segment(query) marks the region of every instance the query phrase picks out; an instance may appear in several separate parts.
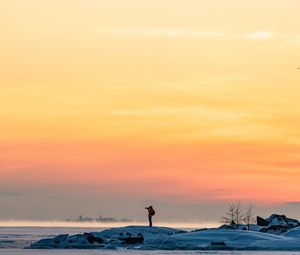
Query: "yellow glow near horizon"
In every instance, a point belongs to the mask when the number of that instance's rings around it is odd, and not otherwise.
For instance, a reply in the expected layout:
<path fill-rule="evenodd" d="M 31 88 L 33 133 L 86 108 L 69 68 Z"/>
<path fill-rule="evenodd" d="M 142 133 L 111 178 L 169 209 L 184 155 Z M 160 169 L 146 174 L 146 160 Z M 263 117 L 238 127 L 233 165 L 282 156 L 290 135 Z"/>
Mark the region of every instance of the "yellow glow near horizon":
<path fill-rule="evenodd" d="M 9 220 L 7 221 L 0 221 L 0 227 L 48 227 L 71 228 L 98 228 L 96 229 L 103 228 L 124 227 L 128 226 L 128 224 L 145 226 L 146 222 L 110 222 L 106 223 L 100 222 L 80 222 L 72 221 L 74 222 L 66 221 L 17 221 Z M 167 225 L 171 228 L 185 228 L 190 229 L 209 228 L 218 227 L 220 224 L 217 222 L 196 222 L 189 221 L 191 222 L 157 222 L 157 226 L 163 226 Z"/>

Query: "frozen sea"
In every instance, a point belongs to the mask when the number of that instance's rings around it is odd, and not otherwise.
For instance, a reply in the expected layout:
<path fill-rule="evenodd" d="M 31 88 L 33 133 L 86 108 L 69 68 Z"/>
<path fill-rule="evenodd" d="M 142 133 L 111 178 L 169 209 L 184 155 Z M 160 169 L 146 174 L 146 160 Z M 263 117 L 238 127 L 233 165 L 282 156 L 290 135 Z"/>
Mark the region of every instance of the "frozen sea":
<path fill-rule="evenodd" d="M 28 246 L 33 242 L 42 239 L 42 238 L 53 237 L 59 234 L 75 234 L 87 232 L 100 231 L 105 228 L 94 228 L 48 227 L 0 227 L 0 255 L 140 255 L 150 255 L 193 254 L 198 254 L 209 255 L 216 254 L 227 255 L 231 254 L 250 255 L 300 255 L 300 252 L 291 252 L 293 251 L 286 252 L 264 251 L 159 251 L 161 250 L 153 251 L 147 251 L 121 250 L 71 250 L 45 250 L 23 249 Z"/>

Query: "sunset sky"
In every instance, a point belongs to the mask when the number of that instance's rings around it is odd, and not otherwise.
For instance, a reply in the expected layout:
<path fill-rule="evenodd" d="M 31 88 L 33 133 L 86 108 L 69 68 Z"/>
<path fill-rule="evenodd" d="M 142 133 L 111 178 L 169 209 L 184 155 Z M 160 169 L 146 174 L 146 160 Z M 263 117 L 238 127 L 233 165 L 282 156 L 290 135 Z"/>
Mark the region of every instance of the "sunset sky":
<path fill-rule="evenodd" d="M 294 206 L 300 205 L 300 73 L 300 1 L 296 0 L 113 0 L 25 0 L 0 0 L 0 7 L 0 205 L 0 219 L 62 219 L 83 214 L 93 216 L 101 214 L 122 218 L 142 219 L 145 215 L 144 207 L 151 204 L 158 208 L 160 219 L 198 220 L 217 220 L 226 204 L 233 201 L 256 204 L 257 208 L 276 208 L 285 214 L 293 213 Z"/>

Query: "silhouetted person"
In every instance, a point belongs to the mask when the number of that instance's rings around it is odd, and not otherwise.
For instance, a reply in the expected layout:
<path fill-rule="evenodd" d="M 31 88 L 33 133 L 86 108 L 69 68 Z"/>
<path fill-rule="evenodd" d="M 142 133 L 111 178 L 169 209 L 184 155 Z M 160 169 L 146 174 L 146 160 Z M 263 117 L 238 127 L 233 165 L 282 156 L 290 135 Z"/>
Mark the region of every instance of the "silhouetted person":
<path fill-rule="evenodd" d="M 155 211 L 152 206 L 148 206 L 150 207 L 146 207 L 144 208 L 148 210 L 148 217 L 149 223 L 149 227 L 152 227 L 152 218 L 155 214 Z"/>

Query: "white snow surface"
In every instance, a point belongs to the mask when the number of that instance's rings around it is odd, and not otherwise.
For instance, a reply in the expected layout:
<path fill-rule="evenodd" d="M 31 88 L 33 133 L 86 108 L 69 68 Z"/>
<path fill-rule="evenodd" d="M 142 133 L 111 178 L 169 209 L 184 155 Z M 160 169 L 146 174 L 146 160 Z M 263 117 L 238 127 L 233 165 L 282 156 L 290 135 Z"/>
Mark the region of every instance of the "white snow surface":
<path fill-rule="evenodd" d="M 300 227 L 295 227 L 297 228 L 294 228 L 288 231 L 288 232 L 284 234 L 284 236 L 289 237 L 298 238 L 300 241 Z"/>
<path fill-rule="evenodd" d="M 33 244 L 30 248 L 54 248 L 65 249 L 69 248 L 103 249 L 123 249 L 146 250 L 267 250 L 300 251 L 300 226 L 291 230 L 283 235 L 278 235 L 263 233 L 255 231 L 228 229 L 207 229 L 191 232 L 163 227 L 129 226 L 127 227 L 107 229 L 101 232 L 93 232 L 88 234 L 68 235 L 60 235 L 54 238 L 43 239 Z M 144 239 L 143 242 L 131 243 L 124 242 L 124 238 L 131 237 L 138 238 L 142 235 Z M 87 238 L 91 235 L 100 241 L 96 241 L 90 242 Z"/>

